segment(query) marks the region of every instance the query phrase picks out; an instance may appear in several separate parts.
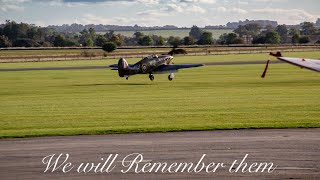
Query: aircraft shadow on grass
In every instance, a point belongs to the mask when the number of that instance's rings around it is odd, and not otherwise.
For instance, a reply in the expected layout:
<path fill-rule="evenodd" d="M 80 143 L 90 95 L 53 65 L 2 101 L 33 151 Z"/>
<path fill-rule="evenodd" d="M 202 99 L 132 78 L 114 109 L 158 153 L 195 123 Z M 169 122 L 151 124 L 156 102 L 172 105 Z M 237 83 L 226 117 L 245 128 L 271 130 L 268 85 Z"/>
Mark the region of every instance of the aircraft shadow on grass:
<path fill-rule="evenodd" d="M 97 83 L 95 84 L 76 84 L 71 86 L 75 86 L 82 87 L 97 86 L 112 86 L 116 85 L 125 86 L 140 86 L 151 85 L 155 85 L 151 83 Z"/>

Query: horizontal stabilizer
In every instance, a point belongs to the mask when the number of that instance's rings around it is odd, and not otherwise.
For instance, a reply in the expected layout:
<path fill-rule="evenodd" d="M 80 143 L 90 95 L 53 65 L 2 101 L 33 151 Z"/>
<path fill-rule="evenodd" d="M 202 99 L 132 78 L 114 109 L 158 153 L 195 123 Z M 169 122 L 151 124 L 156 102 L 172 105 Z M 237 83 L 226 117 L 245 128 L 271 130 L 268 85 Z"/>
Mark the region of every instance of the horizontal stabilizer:
<path fill-rule="evenodd" d="M 276 53 L 270 52 L 270 55 L 273 56 L 278 57 L 282 57 L 281 51 L 280 53 L 279 51 Z"/>

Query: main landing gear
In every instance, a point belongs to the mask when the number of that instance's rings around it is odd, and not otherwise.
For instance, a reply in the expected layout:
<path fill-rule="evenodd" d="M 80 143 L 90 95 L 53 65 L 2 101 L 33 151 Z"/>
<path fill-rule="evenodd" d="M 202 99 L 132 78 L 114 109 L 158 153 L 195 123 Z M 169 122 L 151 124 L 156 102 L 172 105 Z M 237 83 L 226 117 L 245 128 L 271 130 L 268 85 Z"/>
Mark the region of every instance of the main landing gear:
<path fill-rule="evenodd" d="M 154 79 L 154 75 L 153 74 L 149 74 L 149 78 L 152 82 Z"/>
<path fill-rule="evenodd" d="M 171 81 L 172 81 L 174 77 L 174 73 L 170 73 L 169 77 L 168 75 L 168 80 Z"/>
<path fill-rule="evenodd" d="M 168 75 L 168 80 L 171 81 L 172 81 L 174 77 L 174 73 L 170 73 L 169 77 Z M 152 82 L 154 79 L 154 75 L 153 74 L 149 74 L 149 78 Z"/>

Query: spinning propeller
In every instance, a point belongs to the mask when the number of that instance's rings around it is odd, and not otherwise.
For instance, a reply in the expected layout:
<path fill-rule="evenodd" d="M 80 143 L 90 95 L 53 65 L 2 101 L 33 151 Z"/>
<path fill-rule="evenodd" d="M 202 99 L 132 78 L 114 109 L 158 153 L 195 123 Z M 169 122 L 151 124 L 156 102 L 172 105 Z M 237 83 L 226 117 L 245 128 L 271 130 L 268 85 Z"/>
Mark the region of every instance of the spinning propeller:
<path fill-rule="evenodd" d="M 183 49 L 176 49 L 176 47 L 172 47 L 174 48 L 169 52 L 168 51 L 168 55 L 174 56 L 176 54 L 187 54 L 187 51 Z M 171 60 L 170 64 L 174 64 L 173 60 Z"/>
<path fill-rule="evenodd" d="M 261 78 L 265 78 L 269 64 L 270 60 L 268 60 L 265 67 L 263 74 L 262 73 Z"/>

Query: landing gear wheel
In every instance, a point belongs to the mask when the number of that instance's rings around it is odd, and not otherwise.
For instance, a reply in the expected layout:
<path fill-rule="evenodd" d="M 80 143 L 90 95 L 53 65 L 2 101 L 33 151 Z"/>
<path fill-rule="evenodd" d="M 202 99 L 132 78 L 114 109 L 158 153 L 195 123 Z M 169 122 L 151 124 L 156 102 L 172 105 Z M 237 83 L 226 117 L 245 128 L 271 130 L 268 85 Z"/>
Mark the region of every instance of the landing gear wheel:
<path fill-rule="evenodd" d="M 154 80 L 154 76 L 155 75 L 151 74 L 150 73 L 149 78 L 152 82 Z"/>
<path fill-rule="evenodd" d="M 168 77 L 168 80 L 171 81 L 172 81 L 174 77 L 174 73 L 170 73 Z"/>
<path fill-rule="evenodd" d="M 129 77 L 126 77 L 126 79 L 127 81 Z"/>

